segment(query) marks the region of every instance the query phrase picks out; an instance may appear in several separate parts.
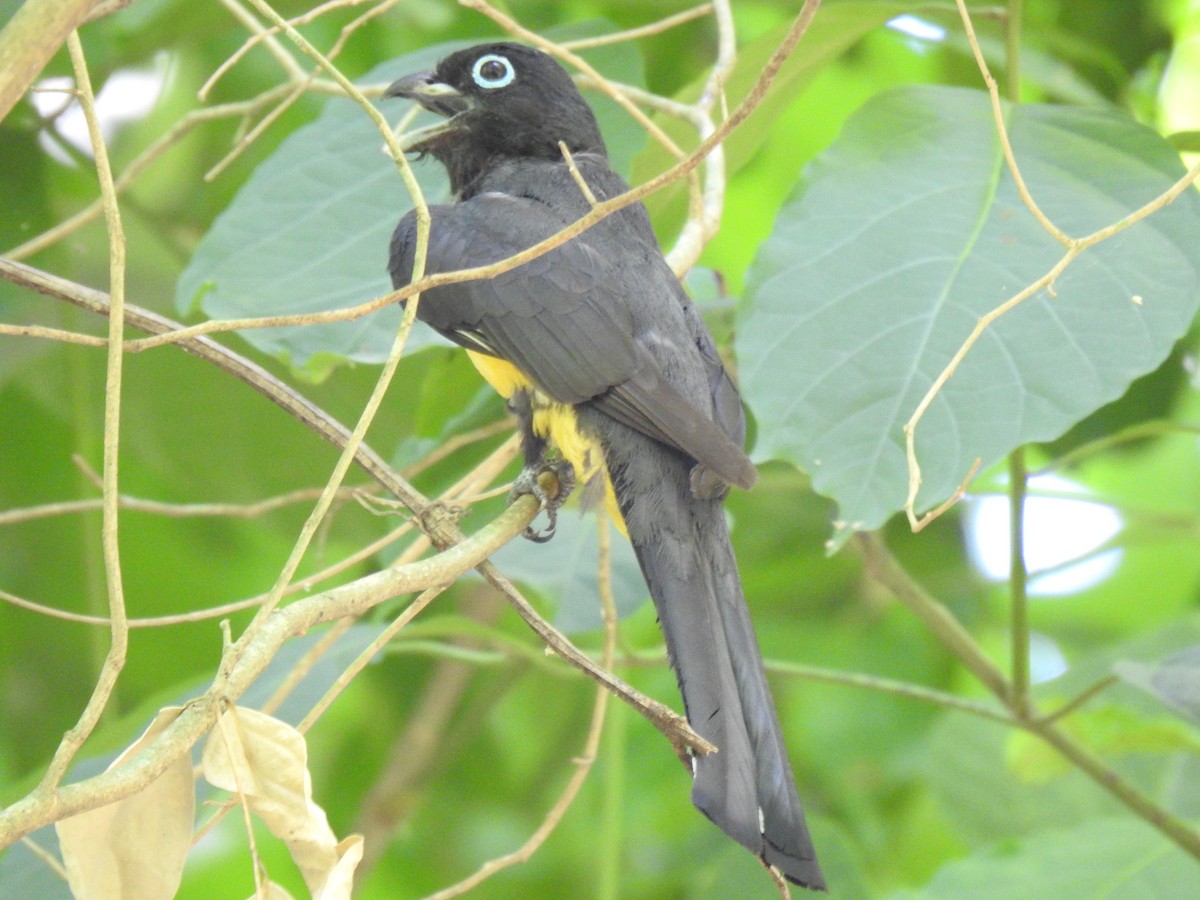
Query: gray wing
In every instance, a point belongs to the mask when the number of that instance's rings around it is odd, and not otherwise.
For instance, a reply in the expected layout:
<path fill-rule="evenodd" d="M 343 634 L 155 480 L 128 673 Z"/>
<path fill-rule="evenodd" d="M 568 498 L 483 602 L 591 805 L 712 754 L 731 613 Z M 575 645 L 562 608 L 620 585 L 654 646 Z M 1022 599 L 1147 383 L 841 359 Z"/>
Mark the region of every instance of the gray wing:
<path fill-rule="evenodd" d="M 672 385 L 649 350 L 638 341 L 629 299 L 616 291 L 612 262 L 589 242 L 577 238 L 548 253 L 493 278 L 448 285 L 428 291 L 421 300 L 418 317 L 455 342 L 511 362 L 549 396 L 568 404 L 590 403 L 604 413 L 666 445 L 682 451 L 728 481 L 748 488 L 754 481 L 754 467 L 724 428 Z M 432 222 L 426 262 L 427 273 L 447 272 L 495 263 L 535 244 L 566 225 L 539 202 L 490 192 L 455 205 L 431 207 Z M 389 268 L 395 286 L 409 283 L 416 243 L 416 216 L 410 212 L 398 226 L 392 240 Z"/>

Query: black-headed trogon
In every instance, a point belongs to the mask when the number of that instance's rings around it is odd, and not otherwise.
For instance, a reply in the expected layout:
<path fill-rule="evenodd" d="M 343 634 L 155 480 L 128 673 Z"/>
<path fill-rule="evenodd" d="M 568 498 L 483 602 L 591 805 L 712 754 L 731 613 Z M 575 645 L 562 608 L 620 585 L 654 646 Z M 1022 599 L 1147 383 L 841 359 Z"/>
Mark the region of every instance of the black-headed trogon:
<path fill-rule="evenodd" d="M 600 478 L 632 544 L 651 592 L 692 728 L 719 748 L 714 754 L 692 757 L 693 801 L 718 827 L 796 884 L 824 888 L 794 782 L 742 589 L 722 506 L 728 484 L 750 488 L 757 474 L 743 451 L 745 424 L 740 398 L 718 355 L 712 336 L 661 254 L 644 206 L 635 202 L 561 246 L 499 276 L 429 289 L 419 304 L 419 318 L 467 350 L 483 375 L 508 401 L 522 422 L 527 465 L 538 466 L 548 444 L 559 451 L 582 483 Z M 600 202 L 624 193 L 628 185 L 610 168 L 595 117 L 564 69 L 548 55 L 520 44 L 496 42 L 453 53 L 432 71 L 401 78 L 386 93 L 413 100 L 446 120 L 407 135 L 403 149 L 433 156 L 448 169 L 453 203 L 433 206 L 425 272 L 447 272 L 494 263 L 530 247 L 588 214 L 592 205 L 565 159 L 559 142 L 564 142 L 584 183 Z M 416 242 L 416 214 L 406 215 L 392 236 L 389 269 L 396 287 L 410 282 Z"/>

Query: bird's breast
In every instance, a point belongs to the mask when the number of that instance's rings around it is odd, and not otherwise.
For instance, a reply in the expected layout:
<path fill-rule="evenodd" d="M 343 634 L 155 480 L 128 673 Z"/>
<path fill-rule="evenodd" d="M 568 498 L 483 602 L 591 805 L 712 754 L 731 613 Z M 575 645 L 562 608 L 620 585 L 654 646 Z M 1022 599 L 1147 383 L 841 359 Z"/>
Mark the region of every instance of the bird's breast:
<path fill-rule="evenodd" d="M 603 449 L 594 435 L 585 434 L 580 428 L 574 407 L 552 398 L 536 387 L 530 379 L 509 361 L 468 350 L 468 356 L 485 380 L 505 399 L 510 399 L 518 392 L 522 392 L 528 397 L 532 415 L 532 428 L 535 434 L 546 439 L 573 466 L 578 484 L 585 486 L 598 476 L 604 479 L 606 508 L 621 532 L 625 530 L 605 464 Z"/>

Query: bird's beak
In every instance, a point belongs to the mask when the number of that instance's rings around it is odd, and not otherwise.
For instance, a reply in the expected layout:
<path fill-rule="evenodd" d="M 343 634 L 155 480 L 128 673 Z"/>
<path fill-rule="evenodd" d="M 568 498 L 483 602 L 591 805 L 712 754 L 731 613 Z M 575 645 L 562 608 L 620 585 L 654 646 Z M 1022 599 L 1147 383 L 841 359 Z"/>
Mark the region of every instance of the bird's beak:
<path fill-rule="evenodd" d="M 401 135 L 401 146 L 405 151 L 420 150 L 441 136 L 456 131 L 455 117 L 473 107 L 470 98 L 448 84 L 437 81 L 432 73 L 416 73 L 401 78 L 389 85 L 383 96 L 387 98 L 397 97 L 412 100 L 433 113 L 446 117 L 445 121 Z"/>

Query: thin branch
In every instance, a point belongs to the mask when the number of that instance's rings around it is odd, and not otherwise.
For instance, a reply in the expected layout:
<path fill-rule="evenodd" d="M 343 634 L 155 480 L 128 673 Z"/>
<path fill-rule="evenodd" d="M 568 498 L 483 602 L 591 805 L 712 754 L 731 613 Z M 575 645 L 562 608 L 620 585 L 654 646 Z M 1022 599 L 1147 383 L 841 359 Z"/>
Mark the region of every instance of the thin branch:
<path fill-rule="evenodd" d="M 819 0 L 808 0 L 776 50 L 768 60 L 754 86 L 743 100 L 717 128 L 686 158 L 657 176 L 612 199 L 600 203 L 590 212 L 562 230 L 525 250 L 494 264 L 416 278 L 408 285 L 366 303 L 344 309 L 295 315 L 212 320 L 155 337 L 128 342 L 128 349 L 132 352 L 216 332 L 352 320 L 437 287 L 471 281 L 488 279 L 512 270 L 560 246 L 616 212 L 640 200 L 692 171 L 759 106 L 783 65 L 807 30 L 819 5 Z"/>
<path fill-rule="evenodd" d="M 765 666 L 770 673 L 869 690 L 935 705 L 939 707 L 968 713 L 975 716 L 1010 725 L 1018 724 L 1008 711 L 995 705 L 982 703 L 920 685 L 882 677 L 776 660 L 765 660 Z"/>
<path fill-rule="evenodd" d="M 406 477 L 411 478 L 453 454 L 464 447 L 485 440 L 512 429 L 513 425 L 511 418 L 504 418 L 487 425 L 445 439 L 438 446 L 419 461 L 405 468 L 404 473 Z"/>
<path fill-rule="evenodd" d="M 27 850 L 32 853 L 43 863 L 65 884 L 68 880 L 68 876 L 66 868 L 56 855 L 44 848 L 30 837 L 25 837 L 20 840 Z"/>
<path fill-rule="evenodd" d="M 666 133 L 614 87 L 584 59 L 561 44 L 555 43 L 524 27 L 513 18 L 484 0 L 459 0 L 460 5 L 473 10 L 491 19 L 514 36 L 564 61 L 589 77 L 601 92 L 617 103 L 653 138 L 677 160 L 683 160 L 686 154 Z"/>
<path fill-rule="evenodd" d="M 867 572 L 877 581 L 886 587 L 915 615 L 927 626 L 933 635 L 963 663 L 988 690 L 1001 700 L 1007 700 L 1010 694 L 1009 684 L 1004 674 L 987 656 L 979 645 L 947 608 L 931 596 L 903 569 L 877 535 L 859 532 L 854 539 L 861 552 Z"/>
<path fill-rule="evenodd" d="M 83 334 L 55 328 L 32 325 L 12 325 L 0 323 L 0 335 L 4 335 L 52 340 L 84 346 L 93 347 L 105 347 L 109 344 L 107 337 Z"/>
<path fill-rule="evenodd" d="M 401 630 L 405 627 L 437 597 L 447 589 L 448 583 L 429 587 L 416 597 L 356 658 L 351 664 L 346 667 L 326 692 L 309 710 L 297 726 L 298 730 L 303 733 L 309 730 L 353 680 Z"/>
<path fill-rule="evenodd" d="M 1100 757 L 1058 728 L 1057 722 L 1063 715 L 1079 706 L 1107 686 L 1106 682 L 1098 683 L 1049 717 L 1041 717 L 1031 703 L 1021 708 L 1012 702 L 1013 691 L 1003 674 L 986 656 L 981 648 L 943 606 L 931 597 L 905 572 L 875 534 L 860 534 L 855 536 L 870 574 L 892 590 L 910 610 L 925 622 L 932 632 L 1011 711 L 1013 724 L 1039 737 L 1060 752 L 1064 757 L 1127 807 L 1196 858 L 1200 858 L 1200 834 L 1188 823 L 1173 815 L 1107 765 Z"/>
<path fill-rule="evenodd" d="M 316 625 L 348 616 L 356 617 L 388 599 L 453 581 L 525 530 L 539 510 L 533 497 L 522 497 L 470 538 L 430 558 L 398 568 L 390 568 L 277 609 L 258 630 L 247 632 L 226 648 L 211 687 L 136 756 L 123 765 L 87 779 L 52 790 L 35 792 L 0 811 L 0 848 L 48 823 L 128 797 L 160 774 L 210 730 L 223 706 L 236 701 L 263 671 L 288 639 L 304 634 Z"/>
<path fill-rule="evenodd" d="M 105 17 L 116 13 L 132 4 L 135 0 L 99 0 L 83 21 L 86 23 L 91 23 Z"/>
<path fill-rule="evenodd" d="M 698 206 L 693 209 L 675 244 L 667 254 L 668 262 L 676 273 L 683 273 L 692 267 L 708 242 L 718 231 L 723 213 L 726 178 L 724 146 L 719 144 L 710 156 L 705 167 L 705 179 Z M 693 120 L 702 141 L 713 132 L 713 109 L 718 100 L 724 100 L 724 87 L 736 63 L 736 35 L 730 0 L 714 0 L 713 11 L 717 27 L 718 49 L 717 59 L 693 108 Z"/>
<path fill-rule="evenodd" d="M 1109 675 L 1099 680 L 1057 709 L 1038 717 L 1037 721 L 1048 725 L 1059 721 L 1075 711 L 1119 681 L 1117 675 Z"/>
<path fill-rule="evenodd" d="M 250 115 L 286 91 L 290 87 L 284 83 L 250 100 L 236 102 L 188 112 L 128 164 L 114 184 L 118 197 L 155 161 L 189 134 L 193 128 L 203 123 L 238 116 Z M 22 260 L 60 241 L 103 214 L 103 199 L 98 197 L 94 202 L 41 234 L 8 251 L 6 255 L 10 260 Z"/>
<path fill-rule="evenodd" d="M 1046 231 L 1063 246 L 1069 247 L 1073 240 L 1058 228 L 1040 208 L 1029 191 L 1019 168 L 1008 137 L 1003 107 L 996 80 L 992 75 L 977 40 L 972 21 L 964 0 L 956 0 L 963 26 L 978 68 L 983 78 L 990 98 L 998 136 L 1006 162 L 1022 201 Z"/>
<path fill-rule="evenodd" d="M 415 297 L 408 305 L 390 351 L 370 396 L 331 473 L 322 496 L 316 503 L 296 540 L 292 551 L 282 568 L 268 597 L 246 630 L 247 637 L 265 627 L 271 613 L 278 605 L 297 571 L 310 544 L 330 506 L 385 395 L 401 359 L 417 310 Z M 251 0 L 252 5 L 263 15 L 275 23 L 301 51 L 324 69 L 371 118 L 384 136 L 417 206 L 424 210 L 423 197 L 392 131 L 378 111 L 335 66 L 293 28 L 264 0 Z M 414 269 L 414 278 L 419 278 L 425 261 L 419 253 Z"/>
<path fill-rule="evenodd" d="M 317 64 L 306 75 L 292 74 L 288 93 L 246 133 L 239 135 L 235 144 L 226 155 L 206 172 L 203 178 L 207 181 L 214 180 L 230 165 L 288 109 L 301 97 L 319 83 L 317 76 L 323 69 Z M 398 0 L 385 0 L 342 28 L 338 38 L 326 54 L 327 59 L 332 60 L 339 54 L 355 30 L 390 9 Z M 290 26 L 297 27 L 335 8 L 359 5 L 364 0 L 335 0 L 289 21 Z M 280 32 L 278 26 L 273 26 L 254 35 L 238 52 L 248 51 L 262 37 Z M 210 83 L 218 79 L 221 69 L 210 78 Z M 224 65 L 233 62 L 231 57 Z M 201 92 L 202 97 L 209 84 Z"/>
<path fill-rule="evenodd" d="M 103 437 L 103 492 L 101 536 L 110 625 L 110 644 L 91 695 L 76 725 L 65 733 L 35 793 L 44 796 L 58 786 L 75 756 L 97 725 L 111 696 L 126 659 L 129 631 L 126 616 L 118 533 L 119 511 L 118 469 L 123 360 L 125 253 L 125 239 L 106 147 L 95 107 L 95 99 L 83 49 L 76 31 L 68 34 L 67 43 L 83 112 L 89 133 L 105 213 L 109 250 L 109 275 L 112 313 L 109 318 Z"/>
<path fill-rule="evenodd" d="M 1068 250 L 1048 272 L 999 306 L 980 317 L 970 334 L 929 388 L 903 428 L 905 434 L 909 481 L 908 494 L 905 509 L 911 525 L 917 531 L 918 520 L 915 513 L 916 497 L 921 485 L 921 470 L 916 456 L 915 443 L 916 428 L 931 404 L 985 331 L 998 319 L 1027 299 L 1052 284 L 1080 252 L 1072 248 Z M 930 517 L 926 516 L 920 525 L 927 524 Z"/>
<path fill-rule="evenodd" d="M 922 482 L 921 471 L 914 448 L 916 427 L 934 400 L 985 331 L 1000 317 L 1044 289 L 1052 296 L 1058 277 L 1084 251 L 1130 227 L 1173 201 L 1200 178 L 1200 161 L 1166 191 L 1121 219 L 1082 238 L 1071 238 L 1059 230 L 1038 208 L 1024 183 L 1010 145 L 998 90 L 978 47 L 963 0 L 956 0 L 977 61 L 991 97 L 996 126 L 1009 169 L 1022 200 L 1048 233 L 1065 246 L 1065 252 L 1047 273 L 980 318 L 971 332 L 927 391 L 904 427 L 908 473 L 908 493 L 905 504 L 905 513 L 914 532 L 932 520 L 933 515 L 918 517 L 915 512 L 916 499 Z M 947 507 L 944 503 L 937 512 Z"/>
<path fill-rule="evenodd" d="M 1034 720 L 1027 723 L 1024 727 L 1053 747 L 1073 765 L 1086 774 L 1120 801 L 1129 809 L 1165 835 L 1191 856 L 1200 859 L 1200 834 L 1192 824 L 1172 814 L 1106 764 L 1103 759 L 1087 748 L 1079 744 L 1058 728 L 1056 724 Z"/>
<path fill-rule="evenodd" d="M 425 900 L 448 900 L 460 896 L 504 869 L 527 861 L 541 846 L 558 825 L 577 796 L 594 764 L 602 736 L 609 694 L 602 684 L 596 690 L 591 720 L 582 753 L 574 759 L 575 768 L 566 786 L 539 826 L 520 848 L 508 854 L 490 860 L 472 875 L 460 882 L 432 894 Z M 599 541 L 598 584 L 603 613 L 604 639 L 601 665 L 608 670 L 612 668 L 616 642 L 617 624 L 616 608 L 611 583 L 611 536 L 606 515 L 602 511 L 598 513 Z"/>
<path fill-rule="evenodd" d="M 569 172 L 590 206 L 594 208 L 598 202 L 594 193 L 578 169 L 571 152 L 565 141 L 559 141 L 559 149 L 568 166 Z"/>
<path fill-rule="evenodd" d="M 278 39 L 279 27 L 267 29 L 237 0 L 219 0 L 241 25 L 252 33 L 252 38 L 230 56 L 204 84 L 198 93 L 199 99 L 204 100 L 210 90 L 225 71 L 239 60 L 243 52 L 249 50 L 255 43 L 262 41 L 271 54 L 283 69 L 291 82 L 303 79 L 304 72 L 293 56 L 287 51 Z"/>
<path fill-rule="evenodd" d="M 303 488 L 255 502 L 242 504 L 226 503 L 171 503 L 140 498 L 122 494 L 119 498 L 120 508 L 171 518 L 214 517 L 242 519 L 258 518 L 265 514 L 296 503 L 314 499 L 320 495 L 320 488 Z M 0 512 L 0 527 L 57 516 L 97 511 L 102 508 L 102 500 L 97 498 L 51 503 Z M 343 499 L 352 499 L 361 492 L 356 488 L 343 488 L 339 496 Z"/>
<path fill-rule="evenodd" d="M 6 117 L 71 32 L 84 20 L 96 0 L 27 0 L 11 9 L 11 16 L 0 31 L 0 121 Z"/>
<path fill-rule="evenodd" d="M 657 35 L 683 24 L 708 15 L 712 11 L 713 3 L 704 3 L 684 11 L 670 15 L 646 25 L 595 37 L 560 42 L 558 46 L 571 51 L 576 51 L 639 39 Z"/>
<path fill-rule="evenodd" d="M 445 626 L 452 643 L 438 645 L 443 651 L 422 687 L 401 730 L 395 735 L 385 761 L 363 799 L 351 831 L 364 835 L 364 856 L 355 875 L 361 879 L 385 856 L 401 822 L 410 815 L 422 792 L 435 780 L 435 770 L 452 760 L 459 745 L 450 729 L 478 667 L 483 644 L 472 627 L 465 631 L 460 622 L 449 623 L 444 616 L 438 621 L 410 627 L 408 634 L 419 628 L 422 635 L 437 634 L 439 626 Z M 498 595 L 489 591 L 471 592 L 466 599 L 466 622 L 495 636 L 494 625 L 505 606 Z M 503 636 L 496 641 L 503 646 L 496 658 L 510 662 L 518 653 L 517 665 L 507 666 L 504 677 L 489 679 L 487 694 L 504 690 L 513 675 L 524 670 L 524 663 L 533 657 L 529 643 L 519 644 L 517 637 Z M 457 716 L 459 736 L 466 729 L 479 728 L 487 719 L 478 707 L 463 709 Z M 410 637 L 393 648 L 399 652 L 408 652 L 416 641 Z M 475 693 L 471 702 L 488 706 L 488 698 Z M 537 652 L 535 662 L 545 662 L 545 653 Z"/>
<path fill-rule="evenodd" d="M 350 435 L 347 428 L 256 363 L 206 337 L 197 337 L 178 341 L 181 349 L 236 377 L 283 409 L 294 418 L 337 447 L 342 448 Z M 0 257 L 0 278 L 103 316 L 110 315 L 109 295 L 24 264 Z M 395 472 L 381 456 L 363 444 L 356 453 L 356 461 L 363 470 L 420 517 L 430 502 Z M 184 330 L 181 323 L 133 305 L 126 303 L 126 320 L 129 325 L 152 334 L 178 334 Z"/>

